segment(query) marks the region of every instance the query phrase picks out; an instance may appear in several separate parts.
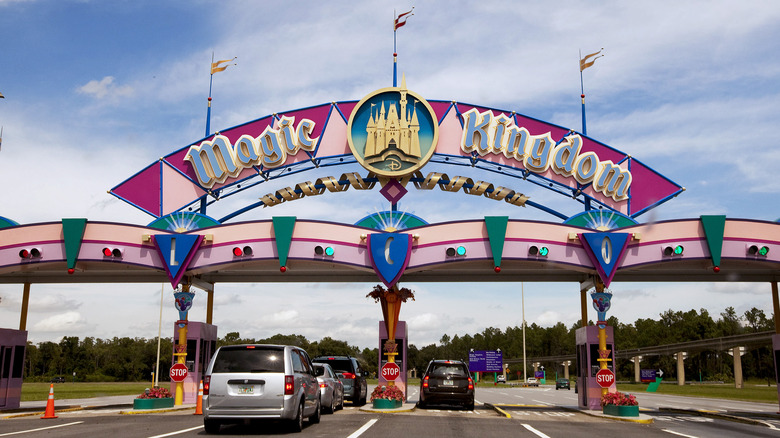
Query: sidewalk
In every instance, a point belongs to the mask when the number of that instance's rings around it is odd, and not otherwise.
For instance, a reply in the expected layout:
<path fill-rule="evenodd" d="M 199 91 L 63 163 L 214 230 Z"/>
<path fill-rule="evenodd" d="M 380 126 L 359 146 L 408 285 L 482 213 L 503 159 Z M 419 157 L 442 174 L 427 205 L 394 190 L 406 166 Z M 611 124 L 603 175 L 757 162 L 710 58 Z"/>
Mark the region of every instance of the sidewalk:
<path fill-rule="evenodd" d="M 151 413 L 168 412 L 172 410 L 195 409 L 195 403 L 184 404 L 173 408 L 137 411 L 133 410 L 133 400 L 137 397 L 134 395 L 126 395 L 122 396 L 111 396 L 80 399 L 54 399 L 55 412 L 63 412 L 94 409 L 118 409 L 123 411 L 120 413 Z M 19 409 L 5 410 L 0 410 L 0 419 L 24 416 L 42 415 L 45 411 L 48 400 L 21 402 Z"/>

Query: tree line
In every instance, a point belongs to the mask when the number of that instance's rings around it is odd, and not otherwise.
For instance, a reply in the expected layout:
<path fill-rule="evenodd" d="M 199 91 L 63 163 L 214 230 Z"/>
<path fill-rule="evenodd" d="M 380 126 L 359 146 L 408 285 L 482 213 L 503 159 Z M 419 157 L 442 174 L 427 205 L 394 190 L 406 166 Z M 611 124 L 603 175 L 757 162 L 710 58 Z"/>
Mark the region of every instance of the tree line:
<path fill-rule="evenodd" d="M 70 381 L 143 381 L 152 379 L 157 357 L 157 339 L 118 337 L 107 339 L 65 337 L 59 342 L 27 343 L 24 374 L 26 381 L 45 381 L 56 376 L 64 376 Z M 740 315 L 730 306 L 715 319 L 704 309 L 685 312 L 669 310 L 659 315 L 660 319 L 638 319 L 634 323 L 624 324 L 614 317 L 609 317 L 608 324 L 613 327 L 616 350 L 624 350 L 765 331 L 774 329 L 773 315 L 769 319 L 761 309 L 753 308 Z M 415 369 L 420 376 L 431 359 L 455 359 L 467 361 L 469 350 L 501 350 L 505 359 L 523 357 L 523 328 L 515 326 L 502 330 L 491 326 L 478 333 L 464 336 L 443 334 L 439 342 L 421 347 L 412 344 L 407 347 L 407 369 Z M 326 337 L 318 341 L 310 341 L 300 334 L 278 334 L 266 339 L 241 338 L 239 332 L 229 332 L 217 341 L 217 346 L 244 343 L 265 343 L 301 346 L 313 357 L 321 355 L 348 355 L 357 357 L 370 372 L 376 375 L 379 352 L 377 348 L 361 350 L 347 342 Z M 542 327 L 534 323 L 526 326 L 525 341 L 526 357 L 573 355 L 575 351 L 575 332 L 580 326 L 579 322 L 567 327 L 560 322 L 550 327 Z M 691 352 L 684 364 L 687 380 L 733 381 L 733 361 L 726 351 L 712 351 Z M 771 344 L 747 352 L 742 358 L 743 377 L 748 378 L 774 379 L 774 365 Z M 665 378 L 675 378 L 676 358 L 672 356 L 647 356 L 641 363 L 642 369 L 663 369 Z M 160 343 L 160 381 L 168 380 L 168 371 L 172 363 L 173 338 L 161 338 Z M 618 360 L 616 368 L 618 380 L 633 380 L 633 364 L 626 360 Z M 548 374 L 555 372 L 562 376 L 562 364 L 544 364 Z M 512 365 L 508 379 L 518 378 L 523 365 Z M 572 365 L 570 375 L 576 374 Z"/>

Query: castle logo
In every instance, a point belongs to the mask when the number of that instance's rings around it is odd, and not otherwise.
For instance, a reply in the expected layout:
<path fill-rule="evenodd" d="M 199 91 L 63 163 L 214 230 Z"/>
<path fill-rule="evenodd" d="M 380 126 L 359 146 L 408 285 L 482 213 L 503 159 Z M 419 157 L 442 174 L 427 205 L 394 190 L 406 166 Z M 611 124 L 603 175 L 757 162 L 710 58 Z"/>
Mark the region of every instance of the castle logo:
<path fill-rule="evenodd" d="M 348 142 L 353 154 L 364 168 L 381 176 L 397 178 L 410 174 L 424 166 L 433 154 L 438 137 L 438 125 L 435 114 L 426 100 L 406 88 L 405 77 L 400 86 L 380 89 L 363 98 L 355 107 L 350 117 L 348 127 Z"/>

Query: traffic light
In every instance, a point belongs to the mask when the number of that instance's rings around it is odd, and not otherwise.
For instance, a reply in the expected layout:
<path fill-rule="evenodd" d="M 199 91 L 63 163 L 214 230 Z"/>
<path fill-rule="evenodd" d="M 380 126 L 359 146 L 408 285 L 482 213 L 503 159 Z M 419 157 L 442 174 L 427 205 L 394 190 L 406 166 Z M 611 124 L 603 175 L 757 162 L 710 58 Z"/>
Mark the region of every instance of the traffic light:
<path fill-rule="evenodd" d="M 42 255 L 42 251 L 38 248 L 32 248 L 28 249 L 23 249 L 19 251 L 19 257 L 23 259 L 27 259 L 40 258 Z"/>
<path fill-rule="evenodd" d="M 123 254 L 123 250 L 119 248 L 112 248 L 106 247 L 102 249 L 102 253 L 104 257 L 122 258 Z"/>
<path fill-rule="evenodd" d="M 334 248 L 330 247 L 328 247 L 316 246 L 314 251 L 316 255 L 323 256 L 323 255 L 331 257 L 335 254 L 335 252 Z"/>
<path fill-rule="evenodd" d="M 760 256 L 765 257 L 767 256 L 769 252 L 769 248 L 766 246 L 762 246 L 760 247 L 756 245 L 751 245 L 748 249 L 747 253 L 752 256 Z"/>
<path fill-rule="evenodd" d="M 674 246 L 669 246 L 665 247 L 663 251 L 664 255 L 668 257 L 673 256 L 680 256 L 682 255 L 684 251 L 684 247 L 681 245 L 678 245 Z"/>
<path fill-rule="evenodd" d="M 539 257 L 547 257 L 549 253 L 549 249 L 548 248 L 544 246 L 540 246 L 532 245 L 531 247 L 530 245 L 528 252 L 530 256 Z"/>
<path fill-rule="evenodd" d="M 245 246 L 243 247 L 234 247 L 232 250 L 234 256 L 237 257 L 247 256 L 251 256 L 253 255 L 253 251 L 251 247 L 249 246 Z"/>
<path fill-rule="evenodd" d="M 450 247 L 446 249 L 446 255 L 449 257 L 461 256 L 465 256 L 466 254 L 466 248 L 463 246 L 460 246 L 456 247 Z"/>

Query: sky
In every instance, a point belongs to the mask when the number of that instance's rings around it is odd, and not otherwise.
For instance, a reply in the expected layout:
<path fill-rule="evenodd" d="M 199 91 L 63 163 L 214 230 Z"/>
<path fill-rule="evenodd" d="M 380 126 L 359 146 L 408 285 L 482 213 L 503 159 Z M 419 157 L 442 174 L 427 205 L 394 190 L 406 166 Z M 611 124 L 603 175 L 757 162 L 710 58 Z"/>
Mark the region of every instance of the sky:
<path fill-rule="evenodd" d="M 707 214 L 772 221 L 780 218 L 780 178 L 775 177 L 780 157 L 775 131 L 780 124 L 780 27 L 780 4 L 772 1 L 605 1 L 601 2 L 411 1 L 178 1 L 0 0 L 0 124 L 3 133 L 0 154 L 0 215 L 26 225 L 72 217 L 145 225 L 155 219 L 106 192 L 160 157 L 204 137 L 210 60 L 237 58 L 228 69 L 213 76 L 212 132 L 271 114 L 335 101 L 358 100 L 376 89 L 392 86 L 393 14 L 416 8 L 397 35 L 398 67 L 410 89 L 430 100 L 450 100 L 509 110 L 581 132 L 579 56 L 602 49 L 604 56 L 583 73 L 589 136 L 634 157 L 687 189 L 679 196 L 637 219 L 641 222 L 698 217 Z M 311 342 L 329 336 L 363 348 L 376 346 L 380 307 L 365 296 L 375 284 L 257 283 L 216 285 L 214 319 L 221 335 L 236 331 L 243 337 L 264 338 L 279 333 L 305 335 Z M 547 327 L 563 321 L 568 328 L 580 318 L 578 283 L 408 283 L 417 299 L 402 306 L 401 317 L 409 325 L 409 341 L 419 347 L 439 342 L 443 335 L 472 335 L 492 326 L 503 330 L 525 321 Z M 63 336 L 156 338 L 161 320 L 163 336 L 171 336 L 177 317 L 169 284 L 106 284 L 98 285 L 33 285 L 27 325 L 31 342 L 59 341 Z M 657 318 L 662 312 L 707 309 L 715 320 L 730 305 L 740 314 L 755 306 L 772 316 L 770 284 L 739 283 L 612 283 L 613 301 L 609 315 L 629 324 L 640 318 Z M 412 190 L 399 207 L 432 223 L 493 215 L 560 222 L 539 210 L 441 192 Z M 236 220 L 266 219 L 283 215 L 350 223 L 389 206 L 376 190 L 318 197 L 249 212 Z M 537 201 L 571 215 L 579 211 L 579 203 L 519 181 L 481 175 L 483 179 L 517 189 Z M 329 173 L 292 176 L 214 208 L 214 218 L 286 185 L 346 171 L 333 167 Z M 0 285 L 0 327 L 18 328 L 23 285 Z M 197 291 L 190 320 L 205 320 L 205 293 Z"/>

